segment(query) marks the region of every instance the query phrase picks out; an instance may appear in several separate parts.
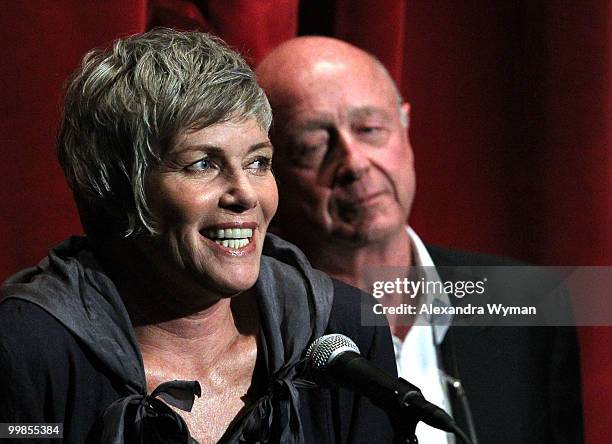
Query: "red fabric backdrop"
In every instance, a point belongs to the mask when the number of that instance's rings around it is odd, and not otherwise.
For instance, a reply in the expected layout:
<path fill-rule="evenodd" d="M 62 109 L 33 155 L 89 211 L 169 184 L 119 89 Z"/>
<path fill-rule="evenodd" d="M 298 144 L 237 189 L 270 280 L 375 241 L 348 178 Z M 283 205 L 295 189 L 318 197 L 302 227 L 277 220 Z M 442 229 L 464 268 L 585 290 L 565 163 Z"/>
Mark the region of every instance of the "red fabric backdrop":
<path fill-rule="evenodd" d="M 206 30 L 218 34 L 256 63 L 273 47 L 298 33 L 319 33 L 341 37 L 376 54 L 385 63 L 412 105 L 411 135 L 415 151 L 418 175 L 417 199 L 411 222 L 428 242 L 507 255 L 541 264 L 612 265 L 612 120 L 610 80 L 612 46 L 611 7 L 606 0 L 565 1 L 500 1 L 446 2 L 387 0 L 372 2 L 361 0 L 310 1 L 284 0 L 146 0 L 93 2 L 76 0 L 13 2 L 4 6 L 0 17 L 2 117 L 0 135 L 3 145 L 0 181 L 0 280 L 43 257 L 48 246 L 80 230 L 77 214 L 55 158 L 53 146 L 59 114 L 62 84 L 88 48 L 107 44 L 117 37 L 160 25 Z M 581 328 L 581 335 L 587 443 L 605 443 L 612 432 L 612 332 L 606 327 Z"/>

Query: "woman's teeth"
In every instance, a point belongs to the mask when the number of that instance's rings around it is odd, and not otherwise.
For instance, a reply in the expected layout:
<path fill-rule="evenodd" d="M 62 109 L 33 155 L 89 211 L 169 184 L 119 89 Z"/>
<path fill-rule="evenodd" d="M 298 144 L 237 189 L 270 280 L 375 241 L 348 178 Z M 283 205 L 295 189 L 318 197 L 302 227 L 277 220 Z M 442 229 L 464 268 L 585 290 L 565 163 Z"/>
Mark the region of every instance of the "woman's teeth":
<path fill-rule="evenodd" d="M 228 248 L 239 249 L 244 247 L 250 243 L 253 234 L 253 230 L 249 228 L 228 228 L 226 229 L 220 229 L 206 230 L 205 235 L 216 242 L 218 244 Z"/>

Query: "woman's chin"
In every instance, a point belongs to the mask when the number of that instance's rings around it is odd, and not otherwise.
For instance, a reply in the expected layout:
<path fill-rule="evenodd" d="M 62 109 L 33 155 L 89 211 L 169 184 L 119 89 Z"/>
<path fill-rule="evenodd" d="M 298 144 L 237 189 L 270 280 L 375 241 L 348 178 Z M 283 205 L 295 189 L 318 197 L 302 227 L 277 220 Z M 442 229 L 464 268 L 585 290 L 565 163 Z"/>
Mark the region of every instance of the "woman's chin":
<path fill-rule="evenodd" d="M 258 273 L 250 273 L 250 276 L 239 271 L 229 271 L 222 276 L 217 276 L 216 278 L 212 276 L 200 280 L 201 284 L 209 291 L 215 292 L 219 298 L 230 298 L 253 288 L 257 280 Z"/>

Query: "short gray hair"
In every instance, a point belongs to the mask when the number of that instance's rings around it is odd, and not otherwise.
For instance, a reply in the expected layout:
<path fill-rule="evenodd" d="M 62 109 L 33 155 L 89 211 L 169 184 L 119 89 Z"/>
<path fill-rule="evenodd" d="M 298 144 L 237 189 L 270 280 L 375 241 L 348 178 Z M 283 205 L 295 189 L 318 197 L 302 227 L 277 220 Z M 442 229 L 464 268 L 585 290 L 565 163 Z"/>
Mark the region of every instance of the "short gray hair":
<path fill-rule="evenodd" d="M 88 53 L 68 84 L 65 98 L 63 118 L 57 145 L 59 160 L 75 197 L 86 232 L 95 231 L 94 227 L 118 230 L 126 236 L 145 229 L 154 235 L 156 224 L 147 202 L 145 179 L 150 167 L 160 161 L 177 136 L 185 131 L 201 129 L 217 123 L 255 118 L 267 134 L 273 117 L 267 98 L 257 83 L 253 72 L 242 58 L 216 37 L 197 32 L 183 32 L 159 28 L 145 33 L 117 40 L 111 48 L 93 50 Z"/>

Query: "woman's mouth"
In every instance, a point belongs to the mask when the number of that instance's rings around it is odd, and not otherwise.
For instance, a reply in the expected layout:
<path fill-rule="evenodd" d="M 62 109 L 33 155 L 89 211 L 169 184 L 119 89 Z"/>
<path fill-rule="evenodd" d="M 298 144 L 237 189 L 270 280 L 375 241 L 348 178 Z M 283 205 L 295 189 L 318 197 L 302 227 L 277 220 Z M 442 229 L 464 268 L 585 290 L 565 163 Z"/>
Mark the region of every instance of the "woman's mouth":
<path fill-rule="evenodd" d="M 249 228 L 221 228 L 217 229 L 208 229 L 203 231 L 203 235 L 218 244 L 226 248 L 235 249 L 241 249 L 250 244 L 253 234 L 253 229 Z"/>

